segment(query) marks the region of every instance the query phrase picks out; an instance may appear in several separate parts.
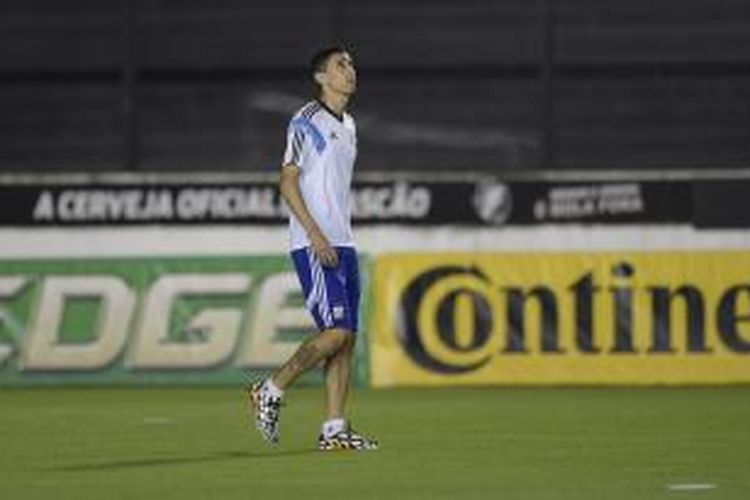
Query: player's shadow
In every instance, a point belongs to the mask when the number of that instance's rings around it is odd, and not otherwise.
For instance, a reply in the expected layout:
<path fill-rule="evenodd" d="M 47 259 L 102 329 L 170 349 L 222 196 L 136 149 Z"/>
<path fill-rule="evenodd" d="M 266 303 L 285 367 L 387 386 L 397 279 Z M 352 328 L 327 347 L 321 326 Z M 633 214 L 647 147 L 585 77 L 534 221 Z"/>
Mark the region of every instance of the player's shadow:
<path fill-rule="evenodd" d="M 254 459 L 261 459 L 265 460 L 277 458 L 281 458 L 319 453 L 317 449 L 299 449 L 295 450 L 288 450 L 259 452 L 235 451 L 215 453 L 210 455 L 187 457 L 170 457 L 124 460 L 105 462 L 76 464 L 72 464 L 46 469 L 48 470 L 66 472 L 78 472 L 89 471 L 122 469 L 144 467 L 162 466 L 224 461 Z"/>

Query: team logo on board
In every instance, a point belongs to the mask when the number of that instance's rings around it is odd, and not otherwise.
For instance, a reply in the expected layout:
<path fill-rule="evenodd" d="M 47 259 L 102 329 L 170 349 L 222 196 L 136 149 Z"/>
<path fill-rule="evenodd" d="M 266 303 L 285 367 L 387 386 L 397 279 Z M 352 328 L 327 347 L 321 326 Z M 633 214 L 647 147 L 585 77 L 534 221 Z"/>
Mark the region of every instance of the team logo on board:
<path fill-rule="evenodd" d="M 472 200 L 474 208 L 478 216 L 482 221 L 497 225 L 501 225 L 507 221 L 512 211 L 512 195 L 510 189 L 506 184 L 498 182 L 480 182 L 476 184 Z"/>

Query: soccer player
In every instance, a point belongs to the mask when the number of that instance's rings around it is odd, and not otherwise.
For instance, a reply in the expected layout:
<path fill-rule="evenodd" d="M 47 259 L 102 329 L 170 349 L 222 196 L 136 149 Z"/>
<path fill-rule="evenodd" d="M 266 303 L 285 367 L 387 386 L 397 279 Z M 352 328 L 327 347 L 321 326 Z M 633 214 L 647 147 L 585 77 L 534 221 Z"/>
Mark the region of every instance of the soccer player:
<path fill-rule="evenodd" d="M 268 379 L 254 384 L 250 389 L 250 398 L 255 414 L 256 426 L 266 440 L 272 443 L 278 443 L 280 410 L 285 391 L 298 376 L 322 362 L 325 370 L 326 416 L 318 441 L 320 450 L 336 450 L 340 449 L 369 450 L 377 448 L 377 442 L 358 434 L 346 420 L 345 412 L 358 319 L 360 288 L 357 257 L 350 223 L 350 190 L 353 168 L 357 152 L 355 121 L 345 110 L 356 89 L 356 72 L 352 57 L 346 49 L 337 46 L 320 50 L 311 60 L 311 76 L 317 87 L 317 97 L 296 112 L 289 123 L 286 148 L 280 179 L 280 191 L 290 211 L 290 238 L 291 254 L 306 300 L 306 305 L 320 331 L 301 345 L 293 356 Z"/>

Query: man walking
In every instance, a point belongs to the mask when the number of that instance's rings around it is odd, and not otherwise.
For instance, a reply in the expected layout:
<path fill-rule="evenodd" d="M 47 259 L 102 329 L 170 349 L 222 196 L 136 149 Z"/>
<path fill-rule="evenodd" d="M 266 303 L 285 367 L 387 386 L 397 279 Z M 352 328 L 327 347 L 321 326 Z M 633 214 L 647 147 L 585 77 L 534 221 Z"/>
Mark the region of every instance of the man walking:
<path fill-rule="evenodd" d="M 371 450 L 377 448 L 377 442 L 358 434 L 345 419 L 345 408 L 351 375 L 351 366 L 358 321 L 358 309 L 360 290 L 357 255 L 352 235 L 350 209 L 350 187 L 357 150 L 355 121 L 345 110 L 356 89 L 356 72 L 351 55 L 343 47 L 331 47 L 319 51 L 311 60 L 311 75 L 318 89 L 318 96 L 298 110 L 289 123 L 286 149 L 281 172 L 280 191 L 290 211 L 290 238 L 291 254 L 306 300 L 306 305 L 313 317 L 319 331 L 300 346 L 294 355 L 269 378 L 251 386 L 250 397 L 258 429 L 266 440 L 272 443 L 278 443 L 280 410 L 285 391 L 299 375 L 324 362 L 325 373 L 326 415 L 318 441 L 320 450 Z"/>

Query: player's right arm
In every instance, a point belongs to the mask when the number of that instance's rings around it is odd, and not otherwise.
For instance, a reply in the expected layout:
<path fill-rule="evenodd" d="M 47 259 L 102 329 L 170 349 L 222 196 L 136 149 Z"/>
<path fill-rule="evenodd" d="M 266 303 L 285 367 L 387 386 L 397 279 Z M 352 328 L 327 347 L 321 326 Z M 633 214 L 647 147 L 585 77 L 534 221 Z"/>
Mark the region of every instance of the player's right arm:
<path fill-rule="evenodd" d="M 310 213 L 304 200 L 299 186 L 300 168 L 294 164 L 287 164 L 282 167 L 279 186 L 280 192 L 289 209 L 306 231 L 313 252 L 324 266 L 335 267 L 338 263 L 338 255 L 327 239 Z"/>

